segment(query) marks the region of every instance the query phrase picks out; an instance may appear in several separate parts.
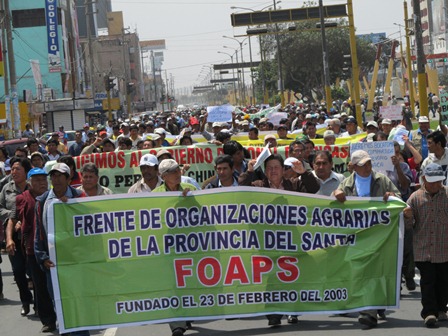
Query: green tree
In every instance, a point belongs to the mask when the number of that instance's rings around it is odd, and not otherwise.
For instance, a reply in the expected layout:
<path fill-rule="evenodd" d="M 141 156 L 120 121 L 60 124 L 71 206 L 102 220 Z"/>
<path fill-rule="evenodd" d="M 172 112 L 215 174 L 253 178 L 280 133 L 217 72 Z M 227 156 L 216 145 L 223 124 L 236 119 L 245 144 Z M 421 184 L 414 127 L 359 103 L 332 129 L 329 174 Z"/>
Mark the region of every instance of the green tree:
<path fill-rule="evenodd" d="M 284 82 L 284 88 L 297 92 L 301 92 L 304 96 L 312 96 L 311 91 L 317 92 L 318 98 L 322 98 L 324 94 L 323 61 L 321 32 L 316 27 L 317 20 L 295 22 L 296 31 L 283 33 L 286 29 L 287 25 L 279 25 L 279 30 L 283 31 L 279 35 L 282 60 L 282 70 Z M 347 23 L 345 19 L 339 19 L 337 28 L 327 29 L 326 34 L 327 49 L 329 58 L 330 83 L 335 83 L 337 78 L 341 78 L 343 71 L 344 55 L 350 54 L 349 30 L 345 27 Z M 271 70 L 265 73 L 266 82 L 274 84 L 276 91 L 278 78 L 277 63 L 277 47 L 275 41 L 275 35 L 268 35 L 263 37 L 263 52 L 272 60 L 264 62 L 264 66 Z M 376 50 L 369 42 L 362 39 L 357 39 L 358 62 L 360 66 L 360 74 L 361 78 L 373 69 Z"/>

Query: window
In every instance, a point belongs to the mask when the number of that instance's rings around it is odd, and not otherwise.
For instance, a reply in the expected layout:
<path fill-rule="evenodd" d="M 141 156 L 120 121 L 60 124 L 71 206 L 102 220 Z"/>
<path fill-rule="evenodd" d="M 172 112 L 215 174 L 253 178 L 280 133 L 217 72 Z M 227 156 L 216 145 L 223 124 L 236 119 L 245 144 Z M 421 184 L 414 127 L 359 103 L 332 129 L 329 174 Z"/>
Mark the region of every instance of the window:
<path fill-rule="evenodd" d="M 34 8 L 36 9 L 14 10 L 12 12 L 12 24 L 14 28 L 22 28 L 42 26 L 46 26 L 45 9 L 43 8 Z M 58 24 L 61 25 L 61 11 L 58 7 Z"/>

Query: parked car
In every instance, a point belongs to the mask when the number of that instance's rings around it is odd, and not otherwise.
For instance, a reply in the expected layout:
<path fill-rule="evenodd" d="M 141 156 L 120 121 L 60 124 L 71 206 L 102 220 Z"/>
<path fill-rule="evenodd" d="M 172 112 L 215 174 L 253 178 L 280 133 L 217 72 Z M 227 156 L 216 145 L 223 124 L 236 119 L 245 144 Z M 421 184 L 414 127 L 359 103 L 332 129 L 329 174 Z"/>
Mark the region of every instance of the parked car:
<path fill-rule="evenodd" d="M 67 142 L 66 144 L 68 150 L 72 144 L 75 143 L 75 135 L 76 131 L 65 131 L 65 132 L 67 136 Z M 46 144 L 49 139 L 51 138 L 52 132 L 50 133 L 45 133 L 39 140 L 41 143 Z M 62 139 L 59 140 L 62 141 Z"/>
<path fill-rule="evenodd" d="M 29 138 L 19 138 L 21 139 L 16 139 L 1 141 L 0 143 L 0 147 L 5 147 L 8 153 L 9 158 L 10 157 L 14 156 L 16 148 L 21 147 L 26 147 L 28 139 Z"/>

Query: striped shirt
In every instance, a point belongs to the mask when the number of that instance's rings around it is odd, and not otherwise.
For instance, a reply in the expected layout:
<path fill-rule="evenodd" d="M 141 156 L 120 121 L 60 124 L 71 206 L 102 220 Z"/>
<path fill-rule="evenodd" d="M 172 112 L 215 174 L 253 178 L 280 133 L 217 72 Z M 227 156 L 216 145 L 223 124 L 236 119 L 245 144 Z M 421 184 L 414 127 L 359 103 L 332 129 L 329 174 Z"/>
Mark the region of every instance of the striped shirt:
<path fill-rule="evenodd" d="M 414 256 L 414 260 L 419 262 L 443 263 L 448 262 L 448 187 L 443 187 L 437 193 L 432 196 L 423 189 L 419 189 L 411 195 L 407 202 L 412 209 L 414 220 L 414 232 L 413 236 Z"/>

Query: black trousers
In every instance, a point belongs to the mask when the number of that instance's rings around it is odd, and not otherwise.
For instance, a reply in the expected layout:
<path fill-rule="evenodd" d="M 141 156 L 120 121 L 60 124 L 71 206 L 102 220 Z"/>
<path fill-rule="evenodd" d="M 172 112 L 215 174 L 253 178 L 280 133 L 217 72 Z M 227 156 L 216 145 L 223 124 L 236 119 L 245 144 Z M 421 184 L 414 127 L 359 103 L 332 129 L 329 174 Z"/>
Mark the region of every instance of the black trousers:
<path fill-rule="evenodd" d="M 28 286 L 27 272 L 26 263 L 26 257 L 23 253 L 20 247 L 20 242 L 16 242 L 16 246 L 18 247 L 15 252 L 13 256 L 9 255 L 9 257 L 11 264 L 15 281 L 17 286 L 19 290 L 20 299 L 23 304 L 31 304 L 33 301 L 33 297 L 31 292 Z"/>
<path fill-rule="evenodd" d="M 422 310 L 421 315 L 423 319 L 430 315 L 434 315 L 437 317 L 439 311 L 447 312 L 448 294 L 448 262 L 444 263 L 416 262 L 416 265 L 420 272 L 421 279 L 420 280 Z"/>
<path fill-rule="evenodd" d="M 28 269 L 31 273 L 31 276 L 34 284 L 35 304 L 37 309 L 39 318 L 43 325 L 54 324 L 56 323 L 56 315 L 54 309 L 52 300 L 47 287 L 47 280 L 45 272 L 41 269 L 36 260 L 34 255 L 30 255 L 32 256 L 27 256 L 27 263 Z"/>

